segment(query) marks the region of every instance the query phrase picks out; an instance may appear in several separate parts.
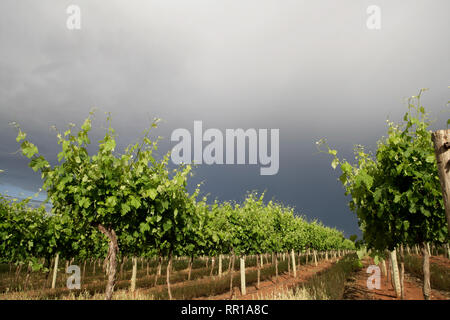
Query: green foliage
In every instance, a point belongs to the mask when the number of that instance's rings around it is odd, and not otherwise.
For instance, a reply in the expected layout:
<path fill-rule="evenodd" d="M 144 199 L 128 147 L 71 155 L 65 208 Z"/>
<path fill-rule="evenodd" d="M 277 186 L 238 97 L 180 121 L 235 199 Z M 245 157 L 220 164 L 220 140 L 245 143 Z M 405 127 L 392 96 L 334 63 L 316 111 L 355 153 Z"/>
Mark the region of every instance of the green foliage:
<path fill-rule="evenodd" d="M 38 208 L 32 208 L 28 206 L 30 198 L 20 201 L 0 196 L 0 261 L 7 262 L 24 263 L 28 265 L 35 271 L 44 269 L 44 265 L 37 260 L 41 257 L 49 259 L 61 244 L 60 235 L 64 234 L 63 238 L 66 239 L 70 236 L 70 230 L 65 229 L 64 222 L 53 216 L 47 214 L 43 206 Z"/>
<path fill-rule="evenodd" d="M 349 205 L 351 210 L 356 212 L 363 234 L 365 243 L 371 248 L 379 250 L 387 249 L 391 250 L 399 244 L 412 244 L 426 242 L 432 242 L 441 243 L 447 241 L 447 233 L 445 215 L 431 136 L 428 117 L 420 101 L 423 90 L 408 101 L 408 110 L 403 119 L 404 123 L 398 125 L 388 121 L 388 136 L 379 140 L 375 156 L 365 152 L 363 146 L 355 145 L 355 164 L 350 163 L 344 159 L 339 159 L 336 151 L 329 148 L 325 140 L 321 140 L 316 144 L 327 147 L 326 152 L 333 157 L 332 164 L 333 169 L 340 165 L 342 174 L 339 178 L 346 190 L 346 195 L 352 196 Z"/>
<path fill-rule="evenodd" d="M 157 147 L 156 142 L 152 142 L 148 137 L 149 129 L 139 143 L 129 146 L 123 154 L 116 153 L 115 131 L 110 124 L 110 117 L 107 118 L 108 124 L 104 137 L 99 143 L 97 153 L 90 156 L 87 149 L 90 143 L 89 135 L 92 125 L 92 112 L 77 133 L 73 133 L 73 124 L 63 134 L 57 133 L 58 144 L 62 147 L 58 157 L 59 164 L 52 166 L 38 152 L 38 148 L 26 139 L 27 135 L 19 128 L 17 142 L 22 141 L 21 148 L 23 154 L 30 159 L 30 166 L 36 171 L 41 171 L 44 182 L 43 186 L 53 206 L 51 214 L 67 222 L 80 235 L 73 242 L 71 246 L 78 254 L 83 255 L 104 253 L 104 241 L 96 228 L 102 226 L 109 231 L 113 230 L 117 233 L 119 244 L 127 254 L 141 254 L 145 244 L 160 250 L 168 249 L 179 237 L 177 232 L 189 213 L 186 209 L 187 196 L 185 189 L 190 166 L 177 171 L 171 176 L 167 168 L 168 155 L 158 162 L 152 157 L 152 153 Z M 99 240 L 96 245 L 91 244 L 94 238 Z M 157 120 L 150 126 L 155 128 Z"/>
<path fill-rule="evenodd" d="M 208 204 L 207 197 L 199 198 L 199 186 L 191 195 L 187 191 L 188 179 L 191 175 L 192 166 L 181 166 L 169 170 L 169 154 L 157 160 L 154 155 L 158 140 L 152 141 L 149 136 L 150 130 L 158 125 L 156 119 L 138 142 L 130 145 L 121 154 L 117 149 L 116 137 L 109 114 L 103 139 L 99 141 L 97 150 L 93 154 L 89 136 L 92 126 L 92 112 L 77 131 L 72 123 L 64 133 L 57 133 L 57 140 L 61 149 L 57 156 L 57 164 L 50 164 L 17 124 L 17 141 L 21 146 L 22 154 L 30 159 L 29 166 L 42 174 L 43 186 L 52 205 L 51 213 L 46 213 L 44 209 L 31 209 L 24 203 L 11 203 L 3 199 L 0 203 L 0 246 L 2 260 L 28 262 L 40 268 L 37 261 L 42 257 L 47 261 L 57 253 L 64 259 L 76 258 L 83 260 L 91 258 L 104 258 L 108 250 L 108 242 L 113 242 L 108 233 L 114 231 L 117 236 L 120 257 L 137 256 L 143 257 L 176 255 L 193 257 L 207 255 L 229 254 L 246 255 L 294 250 L 298 252 L 308 249 L 322 250 L 355 249 L 353 242 L 344 238 L 343 232 L 327 227 L 316 221 L 310 222 L 295 213 L 294 209 L 274 201 L 264 202 L 264 194 L 249 193 L 242 203 L 225 202 Z"/>

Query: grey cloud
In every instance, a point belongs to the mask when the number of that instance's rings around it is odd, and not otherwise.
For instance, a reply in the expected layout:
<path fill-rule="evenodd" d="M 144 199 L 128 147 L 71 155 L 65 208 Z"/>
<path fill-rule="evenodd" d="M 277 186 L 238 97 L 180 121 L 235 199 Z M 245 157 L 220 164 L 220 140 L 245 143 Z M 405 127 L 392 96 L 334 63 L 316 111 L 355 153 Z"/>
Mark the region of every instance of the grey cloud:
<path fill-rule="evenodd" d="M 327 158 L 316 154 L 314 142 L 325 136 L 350 159 L 352 146 L 358 142 L 375 148 L 375 141 L 386 132 L 384 124 L 387 118 L 399 120 L 406 109 L 402 98 L 416 93 L 420 87 L 430 87 L 424 98 L 424 104 L 437 120 L 435 127 L 443 126 L 448 116 L 445 106 L 449 96 L 450 55 L 448 1 L 377 1 L 382 10 L 382 30 L 370 32 L 365 26 L 367 1 L 225 1 L 195 0 L 123 1 L 77 0 L 82 12 L 82 30 L 69 32 L 65 27 L 66 8 L 72 1 L 3 0 L 0 4 L 0 168 L 7 168 L 7 173 L 0 176 L 1 183 L 36 189 L 39 185 L 39 176 L 26 167 L 25 158 L 10 154 L 17 150 L 14 130 L 7 125 L 11 121 L 18 121 L 46 155 L 54 161 L 57 148 L 51 124 L 63 129 L 69 122 L 81 123 L 92 107 L 98 107 L 97 124 L 103 124 L 102 111 L 111 111 L 121 146 L 134 142 L 152 117 L 162 117 L 165 121 L 155 134 L 163 136 L 161 154 L 170 149 L 169 135 L 176 127 L 192 130 L 193 120 L 202 120 L 206 128 L 280 128 L 280 172 L 274 177 L 259 177 L 258 166 L 201 166 L 196 171 L 195 181 L 206 180 L 204 190 L 222 199 L 238 199 L 248 189 L 268 190 L 268 195 L 275 197 L 351 234 L 357 232 L 356 220 L 346 206 L 346 199 Z M 97 130 L 94 137 L 100 137 L 101 130 Z"/>

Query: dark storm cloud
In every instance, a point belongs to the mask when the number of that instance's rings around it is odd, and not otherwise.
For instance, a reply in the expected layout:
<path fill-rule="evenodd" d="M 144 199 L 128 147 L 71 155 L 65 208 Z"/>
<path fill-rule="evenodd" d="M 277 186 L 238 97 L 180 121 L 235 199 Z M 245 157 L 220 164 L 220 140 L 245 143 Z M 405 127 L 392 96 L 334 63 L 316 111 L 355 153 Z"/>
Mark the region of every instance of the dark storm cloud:
<path fill-rule="evenodd" d="M 166 120 L 155 133 L 164 136 L 162 153 L 171 147 L 168 139 L 175 128 L 192 129 L 194 120 L 202 120 L 205 128 L 280 128 L 280 170 L 277 176 L 259 176 L 259 166 L 199 166 L 194 182 L 205 180 L 204 191 L 214 197 L 240 200 L 246 190 L 267 190 L 268 195 L 293 206 L 311 218 L 318 218 L 351 234 L 357 232 L 356 220 L 346 206 L 346 199 L 326 156 L 316 154 L 314 141 L 327 136 L 331 144 L 338 146 L 344 156 L 351 158 L 352 145 L 358 143 L 374 147 L 377 139 L 385 133 L 386 118 L 399 120 L 405 109 L 403 98 L 417 93 L 419 88 L 430 86 L 423 103 L 437 120 L 436 126 L 443 126 L 450 81 L 449 2 L 445 0 L 433 1 L 376 1 L 382 11 L 381 31 L 371 31 L 366 28 L 366 7 L 374 3 L 367 1 L 286 1 L 262 0 L 122 1 L 79 0 L 75 1 L 23 1 L 3 0 L 0 5 L 0 167 L 7 170 L 1 176 L 1 191 L 12 186 L 35 190 L 40 186 L 39 176 L 28 169 L 26 160 L 16 153 L 15 132 L 7 123 L 17 120 L 42 152 L 54 162 L 57 151 L 55 135 L 48 127 L 55 125 L 61 130 L 70 122 L 81 123 L 92 107 L 99 107 L 96 124 L 104 124 L 103 111 L 111 111 L 121 146 L 134 142 L 153 116 Z M 65 10 L 70 3 L 81 7 L 82 30 L 67 31 Z M 93 133 L 100 139 L 101 129 Z"/>

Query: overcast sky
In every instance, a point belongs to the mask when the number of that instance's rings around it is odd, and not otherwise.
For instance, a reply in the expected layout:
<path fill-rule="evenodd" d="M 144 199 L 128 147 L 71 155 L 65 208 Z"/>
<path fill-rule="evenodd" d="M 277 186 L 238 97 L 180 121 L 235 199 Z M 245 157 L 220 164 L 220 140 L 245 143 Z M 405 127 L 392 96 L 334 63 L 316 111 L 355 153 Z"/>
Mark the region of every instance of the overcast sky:
<path fill-rule="evenodd" d="M 377 140 L 386 133 L 386 118 L 399 121 L 406 110 L 404 99 L 424 87 L 430 88 L 422 102 L 436 120 L 433 128 L 443 128 L 450 113 L 445 105 L 450 96 L 450 25 L 448 0 L 345 1 L 325 0 L 200 0 L 120 1 L 80 0 L 65 1 L 1 0 L 0 5 L 0 168 L 6 171 L 0 175 L 0 191 L 15 195 L 37 191 L 41 184 L 40 177 L 29 168 L 25 159 L 17 153 L 16 132 L 7 123 L 17 121 L 48 159 L 54 160 L 58 151 L 54 132 L 49 129 L 53 124 L 62 130 L 70 121 L 80 125 L 92 107 L 97 107 L 96 126 L 104 124 L 103 112 L 112 112 L 114 127 L 119 135 L 119 149 L 136 140 L 154 116 L 164 120 L 154 134 L 163 136 L 161 154 L 175 145 L 169 141 L 171 132 L 179 127 L 193 131 L 193 120 L 202 120 L 204 129 L 265 128 L 280 130 L 280 169 L 276 176 L 259 176 L 259 165 L 202 165 L 197 168 L 191 185 L 204 180 L 203 191 L 220 200 L 241 200 L 247 190 L 267 191 L 267 195 L 297 208 L 297 212 L 345 231 L 346 235 L 360 234 L 355 216 L 347 207 L 347 199 L 327 156 L 316 153 L 315 140 L 325 137 L 349 160 L 352 156 L 352 145 L 363 144 L 373 149 Z M 66 9 L 71 3 L 81 7 L 81 30 L 68 30 Z M 369 30 L 366 25 L 368 5 L 378 5 L 381 9 L 381 30 Z M 95 130 L 94 137 L 101 138 L 101 130 Z"/>

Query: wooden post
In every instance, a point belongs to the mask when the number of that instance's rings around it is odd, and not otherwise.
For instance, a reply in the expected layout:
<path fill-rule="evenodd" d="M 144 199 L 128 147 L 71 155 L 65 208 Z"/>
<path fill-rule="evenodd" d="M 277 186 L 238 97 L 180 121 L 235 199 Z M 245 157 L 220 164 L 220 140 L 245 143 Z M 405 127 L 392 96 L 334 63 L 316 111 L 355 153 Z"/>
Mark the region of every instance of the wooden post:
<path fill-rule="evenodd" d="M 278 282 L 278 260 L 277 253 L 275 253 L 275 270 L 276 278 L 276 282 Z"/>
<path fill-rule="evenodd" d="M 387 272 L 386 263 L 385 259 L 381 259 L 381 269 L 382 275 L 387 276 Z"/>
<path fill-rule="evenodd" d="M 234 262 L 235 258 L 234 251 L 233 249 L 230 256 L 230 269 L 229 267 L 230 273 L 229 271 L 230 279 L 230 301 L 233 297 L 233 278 Z"/>
<path fill-rule="evenodd" d="M 450 129 L 445 130 L 439 130 L 435 131 L 432 135 L 432 140 L 434 144 L 438 171 L 441 187 L 445 209 L 449 234 L 450 234 Z"/>
<path fill-rule="evenodd" d="M 83 269 L 82 278 L 84 282 L 85 277 L 86 263 L 88 261 L 84 260 Z"/>
<path fill-rule="evenodd" d="M 295 279 L 296 277 L 296 271 L 295 256 L 293 248 L 291 251 L 291 257 L 292 263 L 293 275 Z"/>
<path fill-rule="evenodd" d="M 404 265 L 404 249 L 402 243 L 400 246 L 400 279 L 401 295 L 401 299 L 404 300 L 405 298 L 404 278 L 404 274 L 405 270 Z"/>
<path fill-rule="evenodd" d="M 135 291 L 136 285 L 137 266 L 137 257 L 132 257 L 132 273 L 131 282 L 130 291 L 133 292 Z"/>
<path fill-rule="evenodd" d="M 257 268 L 257 282 L 256 289 L 259 290 L 260 288 L 260 279 L 261 263 L 262 259 L 260 259 L 261 254 L 256 256 Z"/>
<path fill-rule="evenodd" d="M 192 268 L 193 260 L 193 256 L 191 256 L 189 260 L 188 271 L 188 281 L 190 280 L 191 276 Z"/>
<path fill-rule="evenodd" d="M 210 276 L 214 275 L 213 274 L 215 263 L 215 258 L 214 256 L 210 259 L 212 259 L 211 267 Z"/>
<path fill-rule="evenodd" d="M 288 258 L 287 256 L 288 260 L 288 263 L 287 261 L 288 267 L 288 273 L 290 277 L 291 273 L 291 271 L 290 268 L 291 270 L 290 265 L 291 265 L 290 262 L 291 264 L 290 259 L 291 261 L 290 256 L 288 253 Z"/>
<path fill-rule="evenodd" d="M 396 295 L 399 299 L 401 296 L 401 286 L 397 258 L 397 252 L 395 248 L 393 251 L 390 251 L 390 255 L 392 267 L 392 278 Z"/>
<path fill-rule="evenodd" d="M 158 259 L 158 265 L 156 274 L 154 284 L 155 287 L 157 285 L 158 277 L 161 276 L 162 260 L 162 254 L 160 251 Z"/>
<path fill-rule="evenodd" d="M 242 296 L 246 295 L 246 287 L 245 270 L 245 258 L 246 257 L 242 256 L 240 258 L 240 270 L 241 288 L 241 294 Z"/>
<path fill-rule="evenodd" d="M 429 261 L 429 252 L 425 243 L 424 242 L 422 246 L 423 264 L 423 272 L 424 276 L 423 283 L 423 291 L 424 299 L 426 300 L 430 300 L 431 296 L 430 274 Z"/>
<path fill-rule="evenodd" d="M 168 259 L 168 263 L 166 271 L 166 279 L 168 292 L 169 300 L 172 300 L 172 294 L 170 284 L 170 273 L 172 265 L 172 251 L 169 251 Z"/>
<path fill-rule="evenodd" d="M 55 289 L 56 285 L 57 272 L 58 268 L 59 257 L 59 253 L 57 253 L 55 258 L 54 265 L 53 273 L 52 284 L 52 289 Z"/>

